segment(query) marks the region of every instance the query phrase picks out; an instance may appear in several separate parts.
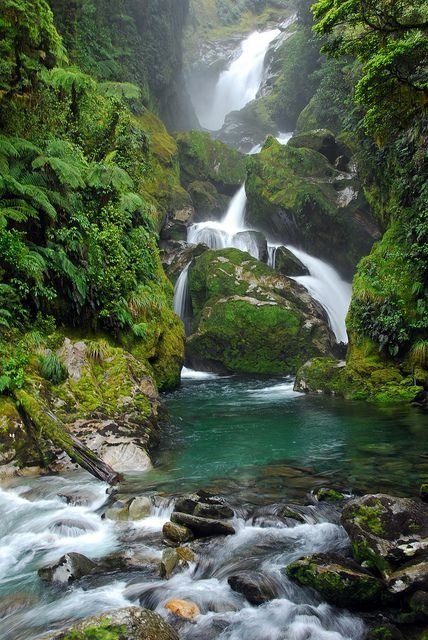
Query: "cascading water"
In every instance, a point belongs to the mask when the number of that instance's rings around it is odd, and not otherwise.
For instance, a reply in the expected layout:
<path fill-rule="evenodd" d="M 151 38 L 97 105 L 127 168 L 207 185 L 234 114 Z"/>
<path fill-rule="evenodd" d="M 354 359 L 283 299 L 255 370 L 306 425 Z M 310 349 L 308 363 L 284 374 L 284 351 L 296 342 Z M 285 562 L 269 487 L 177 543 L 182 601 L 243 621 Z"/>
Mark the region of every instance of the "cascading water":
<path fill-rule="evenodd" d="M 191 316 L 192 318 L 191 307 L 188 292 L 188 273 L 191 262 L 189 262 L 185 267 L 177 279 L 174 289 L 173 308 L 175 312 L 182 320 L 185 328 L 186 334 L 190 333 Z"/>
<path fill-rule="evenodd" d="M 313 298 L 319 302 L 323 306 L 327 313 L 331 327 L 335 335 L 338 342 L 342 342 L 346 344 L 348 340 L 345 321 L 351 299 L 352 285 L 342 279 L 335 269 L 323 261 L 310 255 L 303 251 L 291 246 L 286 247 L 308 268 L 310 275 L 294 277 L 295 281 L 303 285 L 309 292 Z"/>
<path fill-rule="evenodd" d="M 255 32 L 249 35 L 240 45 L 240 54 L 232 63 L 229 68 L 221 74 L 216 87 L 213 101 L 209 109 L 203 112 L 197 113 L 201 125 L 205 128 L 214 131 L 222 127 L 226 115 L 232 111 L 240 110 L 249 102 L 255 98 L 260 87 L 263 77 L 264 60 L 270 44 L 281 32 L 278 28 L 263 32 Z"/>

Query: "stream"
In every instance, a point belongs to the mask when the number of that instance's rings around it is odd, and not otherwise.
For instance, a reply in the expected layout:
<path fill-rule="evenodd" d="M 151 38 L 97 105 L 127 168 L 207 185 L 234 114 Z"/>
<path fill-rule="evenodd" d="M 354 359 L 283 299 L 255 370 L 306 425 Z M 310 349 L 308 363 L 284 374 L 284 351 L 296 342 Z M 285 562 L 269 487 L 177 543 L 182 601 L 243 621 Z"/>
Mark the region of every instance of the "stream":
<path fill-rule="evenodd" d="M 289 581 L 283 570 L 290 561 L 316 551 L 346 551 L 349 539 L 339 523 L 339 508 L 329 503 L 315 503 L 310 492 L 320 486 L 334 487 L 350 494 L 379 491 L 415 496 L 420 482 L 428 473 L 428 453 L 424 431 L 426 417 L 416 410 L 376 409 L 362 404 L 296 394 L 289 378 L 220 377 L 184 370 L 181 388 L 163 396 L 172 417 L 151 471 L 127 476 L 114 495 L 84 472 L 39 478 L 15 478 L 0 490 L 0 541 L 0 614 L 3 640 L 32 640 L 48 630 L 62 627 L 81 617 L 136 603 L 154 609 L 166 617 L 165 602 L 172 598 L 186 598 L 198 604 L 202 614 L 192 623 L 180 623 L 179 633 L 182 640 L 265 640 L 296 639 L 362 639 L 365 627 L 360 619 L 322 603 L 316 594 Z M 167 581 L 159 578 L 159 565 L 163 547 L 161 528 L 170 516 L 176 496 L 202 488 L 225 496 L 234 510 L 236 535 L 193 543 L 197 561 Z M 62 554 L 73 551 L 82 553 L 99 563 L 96 572 L 62 589 L 42 582 L 36 570 L 59 559 Z M 277 597 L 257 608 L 229 588 L 227 577 L 247 571 L 260 573 Z M 151 514 L 143 520 L 117 522 L 101 516 L 115 500 L 138 495 L 152 498 Z M 278 515 L 285 504 L 301 511 L 302 522 L 291 521 Z"/>

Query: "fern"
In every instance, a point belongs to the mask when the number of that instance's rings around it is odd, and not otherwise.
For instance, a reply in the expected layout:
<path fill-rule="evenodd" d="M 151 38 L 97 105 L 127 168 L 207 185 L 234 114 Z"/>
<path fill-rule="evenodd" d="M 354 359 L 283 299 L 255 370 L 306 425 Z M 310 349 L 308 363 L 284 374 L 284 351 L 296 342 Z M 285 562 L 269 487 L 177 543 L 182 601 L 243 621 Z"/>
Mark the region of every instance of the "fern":
<path fill-rule="evenodd" d="M 416 366 L 426 367 L 428 364 L 428 339 L 418 339 L 412 346 L 410 353 L 410 359 L 413 365 Z"/>
<path fill-rule="evenodd" d="M 132 330 L 135 336 L 138 337 L 143 338 L 146 336 L 147 332 L 148 324 L 146 323 L 139 323 L 137 324 L 133 324 L 132 326 Z"/>
<path fill-rule="evenodd" d="M 47 355 L 41 356 L 40 361 L 40 370 L 42 377 L 54 384 L 58 384 L 66 380 L 68 376 L 68 372 L 66 368 L 57 355 L 52 353 Z"/>
<path fill-rule="evenodd" d="M 133 84 L 124 82 L 102 82 L 98 87 L 101 93 L 108 97 L 128 100 L 139 99 L 141 96 L 141 91 L 139 87 Z"/>

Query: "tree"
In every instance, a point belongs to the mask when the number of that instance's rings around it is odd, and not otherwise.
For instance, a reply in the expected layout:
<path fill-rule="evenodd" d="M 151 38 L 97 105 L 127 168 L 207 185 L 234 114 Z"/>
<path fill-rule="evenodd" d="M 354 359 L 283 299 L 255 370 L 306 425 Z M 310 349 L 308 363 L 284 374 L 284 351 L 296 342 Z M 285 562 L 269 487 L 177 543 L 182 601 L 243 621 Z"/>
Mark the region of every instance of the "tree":
<path fill-rule="evenodd" d="M 415 115 L 425 109 L 428 99 L 428 40 L 426 31 L 428 27 L 428 0 L 423 0 L 419 4 L 401 0 L 318 0 L 312 8 L 316 23 L 313 30 L 319 35 L 327 37 L 323 50 L 334 56 L 355 56 L 361 63 L 361 76 L 355 87 L 355 100 L 366 108 L 364 121 L 367 131 L 375 135 L 379 143 L 388 139 L 391 129 L 404 129 Z"/>

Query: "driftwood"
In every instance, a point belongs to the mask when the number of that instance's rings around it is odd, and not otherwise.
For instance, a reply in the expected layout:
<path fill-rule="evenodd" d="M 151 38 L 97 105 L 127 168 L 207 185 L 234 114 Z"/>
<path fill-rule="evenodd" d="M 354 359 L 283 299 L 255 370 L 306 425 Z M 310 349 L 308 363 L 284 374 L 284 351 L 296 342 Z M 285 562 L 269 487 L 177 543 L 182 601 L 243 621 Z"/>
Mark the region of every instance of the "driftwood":
<path fill-rule="evenodd" d="M 117 484 L 121 479 L 120 474 L 107 464 L 90 449 L 67 431 L 65 426 L 54 413 L 53 413 L 39 401 L 22 389 L 16 389 L 13 393 L 19 411 L 25 423 L 30 425 L 34 429 L 37 439 L 44 438 L 49 440 L 63 451 L 75 462 L 95 477 L 109 484 Z"/>

